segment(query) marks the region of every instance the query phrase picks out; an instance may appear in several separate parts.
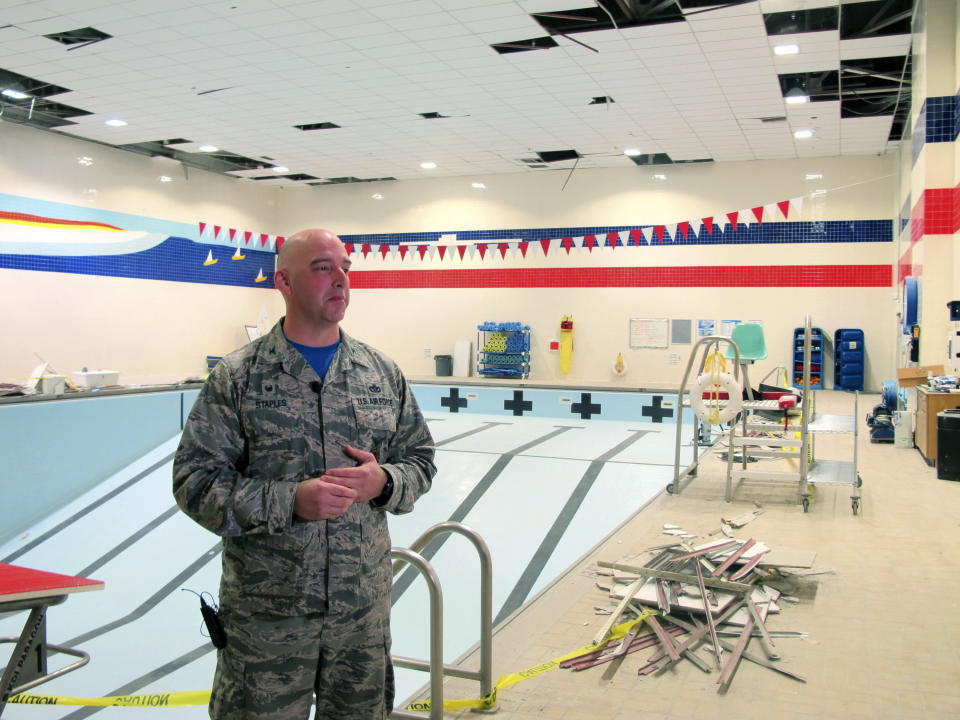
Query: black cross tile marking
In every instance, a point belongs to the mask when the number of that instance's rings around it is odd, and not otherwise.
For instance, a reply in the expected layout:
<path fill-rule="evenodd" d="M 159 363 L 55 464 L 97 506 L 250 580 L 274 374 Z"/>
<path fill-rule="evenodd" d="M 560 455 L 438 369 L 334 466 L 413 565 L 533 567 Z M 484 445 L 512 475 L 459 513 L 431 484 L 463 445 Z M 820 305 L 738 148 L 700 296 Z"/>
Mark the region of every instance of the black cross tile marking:
<path fill-rule="evenodd" d="M 523 399 L 523 391 L 513 391 L 513 400 L 504 400 L 504 410 L 511 410 L 514 416 L 522 416 L 525 411 L 532 411 L 533 406 L 532 401 L 526 400 Z"/>
<path fill-rule="evenodd" d="M 653 398 L 653 405 L 642 407 L 642 416 L 651 416 L 654 423 L 662 423 L 664 417 L 670 418 L 673 417 L 673 409 L 660 407 L 664 396 L 656 395 Z"/>
<path fill-rule="evenodd" d="M 571 404 L 571 412 L 580 414 L 581 419 L 589 420 L 592 414 L 600 414 L 602 405 L 591 402 L 591 393 L 581 393 L 581 402 Z"/>
<path fill-rule="evenodd" d="M 451 388 L 449 397 L 442 397 L 440 400 L 441 407 L 448 407 L 450 412 L 457 413 L 461 407 L 466 407 L 468 403 L 467 398 L 459 398 L 459 389 L 455 388 Z"/>

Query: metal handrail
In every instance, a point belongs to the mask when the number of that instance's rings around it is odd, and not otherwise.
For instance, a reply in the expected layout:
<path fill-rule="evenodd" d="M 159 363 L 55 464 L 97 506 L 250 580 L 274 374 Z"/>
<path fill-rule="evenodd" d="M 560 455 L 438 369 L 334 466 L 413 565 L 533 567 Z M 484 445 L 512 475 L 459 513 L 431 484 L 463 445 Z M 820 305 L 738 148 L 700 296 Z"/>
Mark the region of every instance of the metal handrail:
<path fill-rule="evenodd" d="M 487 544 L 475 530 L 457 522 L 444 522 L 431 527 L 412 543 L 410 548 L 391 548 L 391 557 L 396 558 L 392 568 L 394 577 L 408 564 L 414 565 L 425 577 L 430 588 L 430 662 L 395 655 L 392 660 L 396 666 L 430 672 L 430 720 L 441 720 L 443 712 L 442 675 L 453 676 L 480 681 L 481 697 L 487 698 L 493 690 L 492 669 L 492 562 Z M 471 541 L 478 553 L 480 560 L 481 598 L 480 619 L 480 669 L 475 671 L 444 664 L 442 654 L 442 596 L 439 580 L 433 568 L 419 553 L 431 540 L 440 535 L 450 533 L 461 534 Z M 424 714 L 401 710 L 393 710 L 390 718 L 423 718 Z"/>

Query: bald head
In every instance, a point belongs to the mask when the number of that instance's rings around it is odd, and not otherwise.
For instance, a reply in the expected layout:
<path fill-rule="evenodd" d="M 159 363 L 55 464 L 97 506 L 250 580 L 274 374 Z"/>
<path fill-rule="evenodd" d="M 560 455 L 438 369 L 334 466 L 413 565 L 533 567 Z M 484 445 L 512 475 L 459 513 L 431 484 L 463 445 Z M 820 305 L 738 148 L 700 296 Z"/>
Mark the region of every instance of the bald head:
<path fill-rule="evenodd" d="M 304 256 L 308 254 L 313 245 L 318 242 L 329 242 L 342 245 L 340 239 L 331 231 L 319 228 L 312 228 L 299 231 L 285 240 L 278 251 L 276 265 L 278 270 L 288 269 L 299 261 L 302 261 Z"/>

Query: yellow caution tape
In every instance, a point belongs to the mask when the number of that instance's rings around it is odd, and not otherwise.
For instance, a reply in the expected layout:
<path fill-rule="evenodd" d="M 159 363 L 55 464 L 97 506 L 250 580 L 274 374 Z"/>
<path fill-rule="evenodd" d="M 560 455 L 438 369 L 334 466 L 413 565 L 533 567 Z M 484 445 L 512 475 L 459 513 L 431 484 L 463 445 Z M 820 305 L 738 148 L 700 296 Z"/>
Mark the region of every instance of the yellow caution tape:
<path fill-rule="evenodd" d="M 179 707 L 208 705 L 212 693 L 208 690 L 203 690 L 91 698 L 21 693 L 9 698 L 8 703 L 19 704 L 78 706 Z M 564 660 L 588 653 L 604 646 L 607 642 L 624 637 L 628 631 L 651 615 L 656 615 L 655 611 L 647 610 L 640 617 L 613 627 L 601 643 L 580 648 L 530 668 L 501 676 L 490 694 L 482 698 L 472 699 L 445 700 L 443 704 L 445 711 L 473 708 L 489 709 L 497 705 L 497 692 L 520 682 L 542 674 L 559 666 Z M 409 703 L 407 711 L 430 711 L 430 700 Z"/>
<path fill-rule="evenodd" d="M 445 711 L 472 708 L 490 709 L 496 705 L 498 692 L 520 682 L 542 674 L 558 667 L 564 660 L 591 652 L 604 646 L 611 640 L 619 639 L 625 636 L 630 629 L 642 622 L 648 617 L 658 613 L 648 609 L 643 612 L 638 618 L 613 627 L 599 644 L 585 646 L 525 670 L 503 675 L 498 679 L 491 693 L 487 696 L 476 699 L 444 700 L 443 706 Z M 430 700 L 409 703 L 406 709 L 413 711 L 430 711 Z"/>
<path fill-rule="evenodd" d="M 205 690 L 118 696 L 95 698 L 89 698 L 47 695 L 39 695 L 23 693 L 11 697 L 7 702 L 17 704 L 99 706 L 165 707 L 179 707 L 205 705 L 209 703 L 211 691 Z"/>

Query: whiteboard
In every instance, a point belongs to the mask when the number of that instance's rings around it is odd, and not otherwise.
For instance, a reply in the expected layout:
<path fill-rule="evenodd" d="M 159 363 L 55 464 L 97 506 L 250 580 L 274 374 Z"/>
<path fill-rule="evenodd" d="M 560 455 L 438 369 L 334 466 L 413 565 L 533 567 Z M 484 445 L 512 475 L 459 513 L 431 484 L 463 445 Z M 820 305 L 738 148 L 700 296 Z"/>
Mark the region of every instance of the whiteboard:
<path fill-rule="evenodd" d="M 630 318 L 629 335 L 630 348 L 667 348 L 669 344 L 669 318 Z"/>

